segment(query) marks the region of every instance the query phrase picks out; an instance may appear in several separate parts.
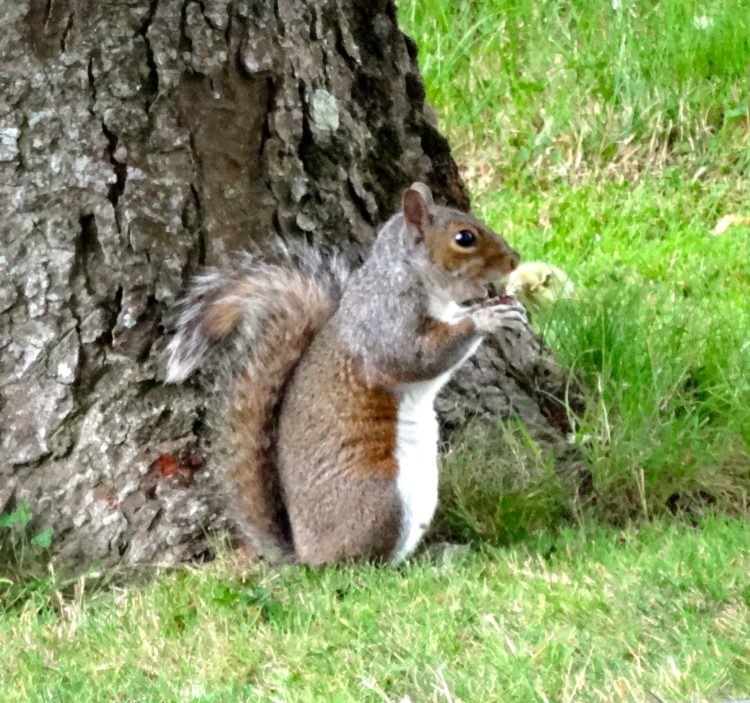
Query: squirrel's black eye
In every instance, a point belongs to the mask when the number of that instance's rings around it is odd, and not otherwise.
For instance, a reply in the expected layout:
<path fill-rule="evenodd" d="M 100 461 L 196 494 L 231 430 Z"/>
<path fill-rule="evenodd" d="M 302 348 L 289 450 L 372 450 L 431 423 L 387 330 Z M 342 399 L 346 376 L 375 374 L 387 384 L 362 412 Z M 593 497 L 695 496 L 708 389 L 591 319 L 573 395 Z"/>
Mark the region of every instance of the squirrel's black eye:
<path fill-rule="evenodd" d="M 476 243 L 476 236 L 471 230 L 464 229 L 455 233 L 453 237 L 455 243 L 459 246 L 465 248 L 473 247 Z"/>

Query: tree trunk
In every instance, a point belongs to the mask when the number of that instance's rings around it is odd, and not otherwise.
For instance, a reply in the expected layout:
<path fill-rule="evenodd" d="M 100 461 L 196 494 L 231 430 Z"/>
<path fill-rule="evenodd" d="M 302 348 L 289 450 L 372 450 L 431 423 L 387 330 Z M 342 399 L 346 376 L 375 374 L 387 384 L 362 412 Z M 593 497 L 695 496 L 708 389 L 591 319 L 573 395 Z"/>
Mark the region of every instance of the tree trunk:
<path fill-rule="evenodd" d="M 445 140 L 438 134 L 417 68 L 415 45 L 398 30 L 392 0 L 131 0 L 122 3 L 87 0 L 21 0 L 0 5 L 0 101 L 0 237 L 0 514 L 27 500 L 40 526 L 52 525 L 56 555 L 67 564 L 181 560 L 205 551 L 208 535 L 226 525 L 205 456 L 201 393 L 195 388 L 163 386 L 164 317 L 186 278 L 203 263 L 218 263 L 239 247 L 262 250 L 272 236 L 303 237 L 317 245 L 341 247 L 356 261 L 396 206 L 402 189 L 416 178 L 428 182 L 439 200 L 467 209 L 468 199 Z M 550 368 L 531 331 L 527 339 L 501 340 L 457 378 L 439 406 L 449 422 L 460 423 L 467 412 L 484 411 L 503 417 L 512 407 L 542 436 L 557 442 L 565 425 L 545 408 L 536 389 Z"/>

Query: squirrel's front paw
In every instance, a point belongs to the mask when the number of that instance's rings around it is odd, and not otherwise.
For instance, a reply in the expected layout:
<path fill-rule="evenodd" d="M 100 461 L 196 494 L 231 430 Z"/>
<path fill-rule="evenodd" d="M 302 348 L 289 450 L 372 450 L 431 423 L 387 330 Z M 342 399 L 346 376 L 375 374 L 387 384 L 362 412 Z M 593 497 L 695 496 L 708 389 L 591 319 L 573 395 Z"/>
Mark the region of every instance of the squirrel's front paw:
<path fill-rule="evenodd" d="M 471 312 L 471 317 L 475 324 L 477 331 L 485 334 L 498 332 L 504 329 L 515 330 L 526 327 L 528 323 L 525 309 L 521 303 L 515 300 L 509 303 L 503 303 L 480 308 Z"/>

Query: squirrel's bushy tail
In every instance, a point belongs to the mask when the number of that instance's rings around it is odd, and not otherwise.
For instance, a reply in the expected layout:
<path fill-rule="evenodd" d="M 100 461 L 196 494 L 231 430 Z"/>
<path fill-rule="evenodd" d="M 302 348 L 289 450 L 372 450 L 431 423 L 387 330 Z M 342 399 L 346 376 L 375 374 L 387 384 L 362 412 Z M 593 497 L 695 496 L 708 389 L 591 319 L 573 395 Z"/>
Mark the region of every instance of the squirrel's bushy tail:
<path fill-rule="evenodd" d="M 348 270 L 342 262 L 334 258 L 326 260 L 308 246 L 291 250 L 283 248 L 281 261 L 274 263 L 258 261 L 246 254 L 236 266 L 226 269 L 210 269 L 194 279 L 178 309 L 177 331 L 169 346 L 167 381 L 179 383 L 199 368 L 215 375 L 216 403 L 212 411 L 212 422 L 218 458 L 224 467 L 238 524 L 254 550 L 271 561 L 287 561 L 293 558 L 293 549 L 273 451 L 276 415 L 284 386 L 301 356 L 319 329 L 327 322 L 338 306 Z"/>

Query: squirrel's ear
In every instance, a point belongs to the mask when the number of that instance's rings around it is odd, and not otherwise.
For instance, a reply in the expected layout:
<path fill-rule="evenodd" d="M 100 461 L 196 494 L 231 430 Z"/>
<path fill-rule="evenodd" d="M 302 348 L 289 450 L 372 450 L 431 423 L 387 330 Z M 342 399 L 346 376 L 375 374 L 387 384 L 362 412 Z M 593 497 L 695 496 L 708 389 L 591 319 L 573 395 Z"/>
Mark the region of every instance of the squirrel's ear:
<path fill-rule="evenodd" d="M 421 194 L 423 199 L 427 204 L 429 206 L 433 205 L 434 203 L 433 197 L 430 188 L 425 184 L 421 182 L 415 182 L 410 186 L 410 190 L 415 190 Z"/>
<path fill-rule="evenodd" d="M 420 236 L 423 232 L 424 228 L 427 224 L 429 219 L 428 204 L 432 204 L 432 196 L 428 187 L 421 183 L 415 183 L 404 193 L 403 200 L 403 212 L 406 223 L 416 229 Z M 422 238 L 419 236 L 418 241 Z"/>

